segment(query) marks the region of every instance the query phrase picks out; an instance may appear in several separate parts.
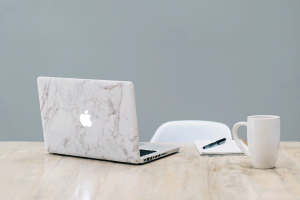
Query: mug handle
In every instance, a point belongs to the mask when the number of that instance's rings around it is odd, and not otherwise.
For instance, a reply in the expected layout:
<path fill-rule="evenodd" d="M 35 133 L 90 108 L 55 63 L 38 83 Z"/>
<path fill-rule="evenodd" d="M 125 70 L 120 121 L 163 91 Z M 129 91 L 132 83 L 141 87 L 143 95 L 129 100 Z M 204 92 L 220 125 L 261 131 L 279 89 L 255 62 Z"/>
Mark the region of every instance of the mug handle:
<path fill-rule="evenodd" d="M 240 122 L 236 123 L 233 127 L 233 131 L 232 129 L 234 139 L 237 144 L 242 151 L 243 151 L 246 156 L 250 157 L 249 152 L 241 143 L 240 139 L 239 139 L 237 131 L 240 125 L 241 126 L 247 126 L 247 122 Z"/>

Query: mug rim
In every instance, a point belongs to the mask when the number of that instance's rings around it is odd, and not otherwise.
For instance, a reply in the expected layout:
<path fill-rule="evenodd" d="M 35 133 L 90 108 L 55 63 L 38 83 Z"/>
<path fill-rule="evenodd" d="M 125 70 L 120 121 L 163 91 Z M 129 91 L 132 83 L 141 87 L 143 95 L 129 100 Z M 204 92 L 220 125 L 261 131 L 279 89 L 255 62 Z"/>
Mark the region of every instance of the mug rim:
<path fill-rule="evenodd" d="M 280 119 L 280 117 L 275 115 L 254 115 L 246 117 L 249 119 L 256 120 L 269 120 Z"/>

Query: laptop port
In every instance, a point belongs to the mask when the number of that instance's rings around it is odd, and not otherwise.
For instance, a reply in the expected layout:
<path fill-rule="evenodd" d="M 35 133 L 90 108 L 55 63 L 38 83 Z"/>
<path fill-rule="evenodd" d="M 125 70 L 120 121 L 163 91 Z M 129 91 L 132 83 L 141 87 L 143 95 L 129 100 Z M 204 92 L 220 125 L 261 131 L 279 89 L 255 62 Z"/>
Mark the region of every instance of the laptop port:
<path fill-rule="evenodd" d="M 147 158 L 147 162 L 148 161 L 151 159 Z"/>
<path fill-rule="evenodd" d="M 148 159 L 144 159 L 144 162 L 148 161 L 146 160 Z"/>

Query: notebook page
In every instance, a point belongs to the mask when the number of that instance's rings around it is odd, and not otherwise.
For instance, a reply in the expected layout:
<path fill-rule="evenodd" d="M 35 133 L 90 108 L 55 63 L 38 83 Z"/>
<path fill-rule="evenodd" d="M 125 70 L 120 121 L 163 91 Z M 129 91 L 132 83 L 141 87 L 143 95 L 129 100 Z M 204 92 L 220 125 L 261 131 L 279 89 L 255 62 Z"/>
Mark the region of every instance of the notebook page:
<path fill-rule="evenodd" d="M 213 142 L 216 142 L 213 140 L 196 140 L 195 143 L 195 145 L 197 149 L 200 154 L 233 154 L 238 153 L 236 154 L 241 154 L 243 153 L 237 145 L 235 141 L 236 140 L 227 140 L 224 144 L 212 147 L 212 148 L 207 149 L 203 149 L 203 145 L 204 146 Z M 242 145 L 246 148 L 244 144 L 242 144 Z"/>

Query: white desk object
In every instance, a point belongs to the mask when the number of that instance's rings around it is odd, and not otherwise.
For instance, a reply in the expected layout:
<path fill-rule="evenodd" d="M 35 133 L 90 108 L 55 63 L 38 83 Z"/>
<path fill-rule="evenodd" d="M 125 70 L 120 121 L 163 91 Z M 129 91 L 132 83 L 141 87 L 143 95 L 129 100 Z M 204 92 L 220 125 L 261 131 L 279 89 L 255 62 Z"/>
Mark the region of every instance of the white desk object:
<path fill-rule="evenodd" d="M 243 153 L 236 143 L 235 140 L 225 140 L 227 141 L 223 144 L 212 147 L 207 149 L 203 149 L 203 146 L 205 146 L 216 141 L 212 140 L 195 140 L 195 145 L 198 151 L 201 155 L 206 154 L 243 154 Z M 247 148 L 244 144 L 245 148 Z"/>
<path fill-rule="evenodd" d="M 222 123 L 209 121 L 195 120 L 182 120 L 178 121 L 172 121 L 165 123 L 159 127 L 152 138 L 150 142 L 193 142 L 196 140 L 216 140 L 220 138 L 225 138 L 228 140 L 232 140 L 231 132 L 228 126 Z"/>

